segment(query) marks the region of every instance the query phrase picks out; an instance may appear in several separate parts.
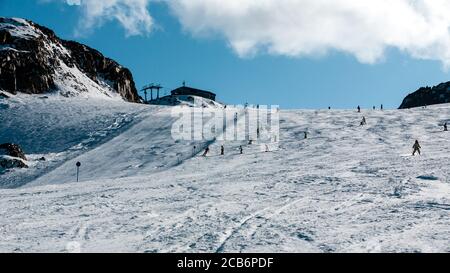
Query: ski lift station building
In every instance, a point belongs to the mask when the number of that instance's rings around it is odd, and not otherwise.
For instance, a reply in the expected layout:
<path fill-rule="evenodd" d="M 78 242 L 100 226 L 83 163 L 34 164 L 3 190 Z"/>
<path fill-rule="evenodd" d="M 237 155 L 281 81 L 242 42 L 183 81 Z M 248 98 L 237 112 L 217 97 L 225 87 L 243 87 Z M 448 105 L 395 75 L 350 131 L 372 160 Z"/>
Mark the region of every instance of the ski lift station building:
<path fill-rule="evenodd" d="M 201 97 L 215 101 L 216 97 L 216 94 L 212 92 L 198 89 L 185 86 L 183 86 L 171 91 L 171 95 L 174 96 L 186 95 L 189 96 L 196 96 Z"/>

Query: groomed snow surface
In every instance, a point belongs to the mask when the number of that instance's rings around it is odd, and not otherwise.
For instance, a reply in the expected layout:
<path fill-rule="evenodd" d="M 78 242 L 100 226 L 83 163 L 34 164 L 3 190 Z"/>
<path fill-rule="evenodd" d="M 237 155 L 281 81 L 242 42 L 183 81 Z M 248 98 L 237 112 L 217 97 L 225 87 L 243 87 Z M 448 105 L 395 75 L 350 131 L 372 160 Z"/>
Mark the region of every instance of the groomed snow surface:
<path fill-rule="evenodd" d="M 0 175 L 0 252 L 64 252 L 68 251 L 97 252 L 390 252 L 450 252 L 450 200 L 449 167 L 450 135 L 439 126 L 450 118 L 450 105 L 422 109 L 375 111 L 363 110 L 362 114 L 352 110 L 282 110 L 280 114 L 280 149 L 265 153 L 256 142 L 252 146 L 245 142 L 212 142 L 210 155 L 205 158 L 200 155 L 207 143 L 174 141 L 171 136 L 172 122 L 171 107 L 130 104 L 113 100 L 29 96 L 22 95 L 0 100 L 0 142 L 13 142 L 22 146 L 29 159 L 29 169 L 14 170 Z M 416 138 L 423 148 L 421 156 L 411 157 L 412 146 Z M 76 182 L 76 161 L 81 161 L 80 182 Z M 225 144 L 225 156 L 219 156 L 220 144 Z M 367 120 L 368 126 L 359 127 L 363 114 Z M 238 146 L 243 144 L 244 154 L 239 156 Z M 308 139 L 304 139 L 304 130 L 309 132 Z"/>

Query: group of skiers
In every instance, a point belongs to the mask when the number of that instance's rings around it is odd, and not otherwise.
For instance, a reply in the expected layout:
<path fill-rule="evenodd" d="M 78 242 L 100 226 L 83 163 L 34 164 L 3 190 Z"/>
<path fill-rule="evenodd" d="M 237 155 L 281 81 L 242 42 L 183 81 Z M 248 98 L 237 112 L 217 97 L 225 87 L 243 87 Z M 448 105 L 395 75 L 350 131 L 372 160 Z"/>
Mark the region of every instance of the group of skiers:
<path fill-rule="evenodd" d="M 205 149 L 203 154 L 201 155 L 204 157 L 206 157 L 210 151 L 210 149 L 208 145 Z M 222 156 L 225 155 L 225 149 L 224 145 L 221 145 L 220 151 L 220 155 Z M 240 154 L 243 154 L 243 148 L 241 144 L 239 147 L 239 150 Z M 195 150 L 195 145 L 194 148 Z"/>
<path fill-rule="evenodd" d="M 418 140 L 415 140 L 415 142 L 412 148 L 413 148 L 413 152 L 412 154 L 414 157 L 417 152 L 420 156 L 421 154 L 421 147 Z M 360 126 L 368 125 L 367 124 L 366 119 L 363 115 L 362 122 L 361 120 Z M 448 131 L 447 122 L 443 123 L 444 131 Z M 358 113 L 361 113 L 361 107 L 358 105 L 357 109 Z M 381 110 L 383 110 L 383 105 L 381 105 Z M 373 108 L 375 111 L 375 106 Z M 306 134 L 305 137 L 306 139 Z"/>
<path fill-rule="evenodd" d="M 413 146 L 413 152 L 412 154 L 414 157 L 417 152 L 420 156 L 421 154 L 421 145 L 420 145 L 418 140 L 415 140 L 415 142 Z M 210 149 L 208 145 L 201 156 L 206 157 L 210 151 Z M 363 116 L 360 126 L 364 126 L 368 124 L 365 117 Z M 224 145 L 221 145 L 220 151 L 220 155 L 223 156 L 225 153 L 225 149 Z M 239 153 L 243 155 L 243 148 L 241 144 L 239 147 Z M 448 131 L 447 122 L 445 122 L 443 126 L 444 127 L 444 131 Z M 306 130 L 304 133 L 304 139 L 308 139 L 308 134 Z M 358 113 L 361 113 L 361 107 L 358 105 L 357 109 Z M 266 152 L 270 151 L 268 145 L 265 145 L 266 149 Z M 252 145 L 253 141 L 254 140 L 249 140 L 248 145 Z M 237 119 L 237 112 L 235 115 L 235 122 Z M 257 131 L 258 137 L 259 135 L 259 129 L 258 127 Z M 382 104 L 380 109 L 383 110 L 383 104 Z M 194 153 L 196 149 L 196 146 L 194 146 Z M 373 108 L 375 109 L 375 105 Z M 328 108 L 331 109 L 331 107 Z"/>

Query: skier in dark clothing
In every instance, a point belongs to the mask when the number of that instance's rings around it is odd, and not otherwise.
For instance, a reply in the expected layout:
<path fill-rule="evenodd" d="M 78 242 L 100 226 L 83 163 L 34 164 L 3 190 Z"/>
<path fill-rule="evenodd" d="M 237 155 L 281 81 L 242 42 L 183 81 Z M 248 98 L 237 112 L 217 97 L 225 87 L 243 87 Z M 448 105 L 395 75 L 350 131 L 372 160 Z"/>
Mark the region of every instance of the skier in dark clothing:
<path fill-rule="evenodd" d="M 421 150 L 420 152 L 421 147 L 418 141 L 419 140 L 416 140 L 413 146 L 413 155 L 412 153 L 413 157 L 417 151 L 420 156 L 421 154 Z"/>
<path fill-rule="evenodd" d="M 209 146 L 207 147 L 206 148 L 202 156 L 206 157 L 209 152 Z"/>
<path fill-rule="evenodd" d="M 224 155 L 224 147 L 222 144 L 221 149 L 221 155 Z"/>
<path fill-rule="evenodd" d="M 252 145 L 253 141 L 254 140 L 249 140 L 248 144 L 251 145 Z"/>
<path fill-rule="evenodd" d="M 304 135 L 304 139 L 307 139 L 308 138 L 308 134 L 305 130 Z"/>
<path fill-rule="evenodd" d="M 243 154 L 243 149 L 242 144 L 239 148 L 240 152 L 240 154 Z"/>
<path fill-rule="evenodd" d="M 363 126 L 367 124 L 366 121 L 365 117 L 364 116 L 360 124 L 362 126 Z"/>
<path fill-rule="evenodd" d="M 447 124 L 447 122 L 445 122 L 444 127 L 444 131 L 448 131 Z"/>
<path fill-rule="evenodd" d="M 381 108 L 379 109 L 383 110 L 384 106 L 383 108 L 383 104 L 381 104 Z"/>
<path fill-rule="evenodd" d="M 358 104 L 357 110 L 359 114 L 361 111 L 361 109 L 359 105 Z"/>

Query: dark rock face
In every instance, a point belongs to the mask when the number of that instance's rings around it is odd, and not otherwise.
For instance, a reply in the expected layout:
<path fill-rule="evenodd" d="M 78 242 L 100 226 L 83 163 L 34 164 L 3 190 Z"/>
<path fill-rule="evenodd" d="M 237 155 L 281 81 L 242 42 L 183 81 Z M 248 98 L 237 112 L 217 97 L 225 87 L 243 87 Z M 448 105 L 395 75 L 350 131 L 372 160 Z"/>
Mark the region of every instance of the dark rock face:
<path fill-rule="evenodd" d="M 114 61 L 105 57 L 98 51 L 76 42 L 59 39 L 52 30 L 29 21 L 21 19 L 0 18 L 0 89 L 14 94 L 18 92 L 32 94 L 40 94 L 54 91 L 57 87 L 55 82 L 61 78 L 70 77 L 75 78 L 71 75 L 57 73 L 57 69 L 64 65 L 69 68 L 76 68 L 100 86 L 108 85 L 108 88 L 120 94 L 123 99 L 130 102 L 141 102 L 139 98 L 131 72 Z M 81 87 L 80 90 L 87 91 L 88 87 Z"/>
<path fill-rule="evenodd" d="M 19 145 L 15 144 L 7 143 L 3 144 L 0 144 L 0 155 L 5 155 L 18 158 L 25 160 L 27 160 L 25 154 Z"/>
<path fill-rule="evenodd" d="M 28 167 L 22 160 L 15 158 L 9 158 L 1 157 L 0 155 L 0 174 L 1 172 L 2 174 L 3 170 L 17 168 L 28 168 Z"/>
<path fill-rule="evenodd" d="M 438 104 L 446 103 L 450 103 L 450 82 L 446 82 L 434 87 L 423 87 L 413 93 L 408 95 L 403 101 L 399 109 L 404 109 L 424 106 Z"/>
<path fill-rule="evenodd" d="M 62 41 L 62 44 L 71 51 L 75 64 L 93 80 L 97 82 L 101 76 L 103 79 L 113 83 L 112 88 L 118 92 L 125 100 L 132 102 L 138 102 L 140 101 L 131 72 L 114 61 L 112 59 L 106 58 L 99 52 L 84 45 L 71 41 Z"/>

